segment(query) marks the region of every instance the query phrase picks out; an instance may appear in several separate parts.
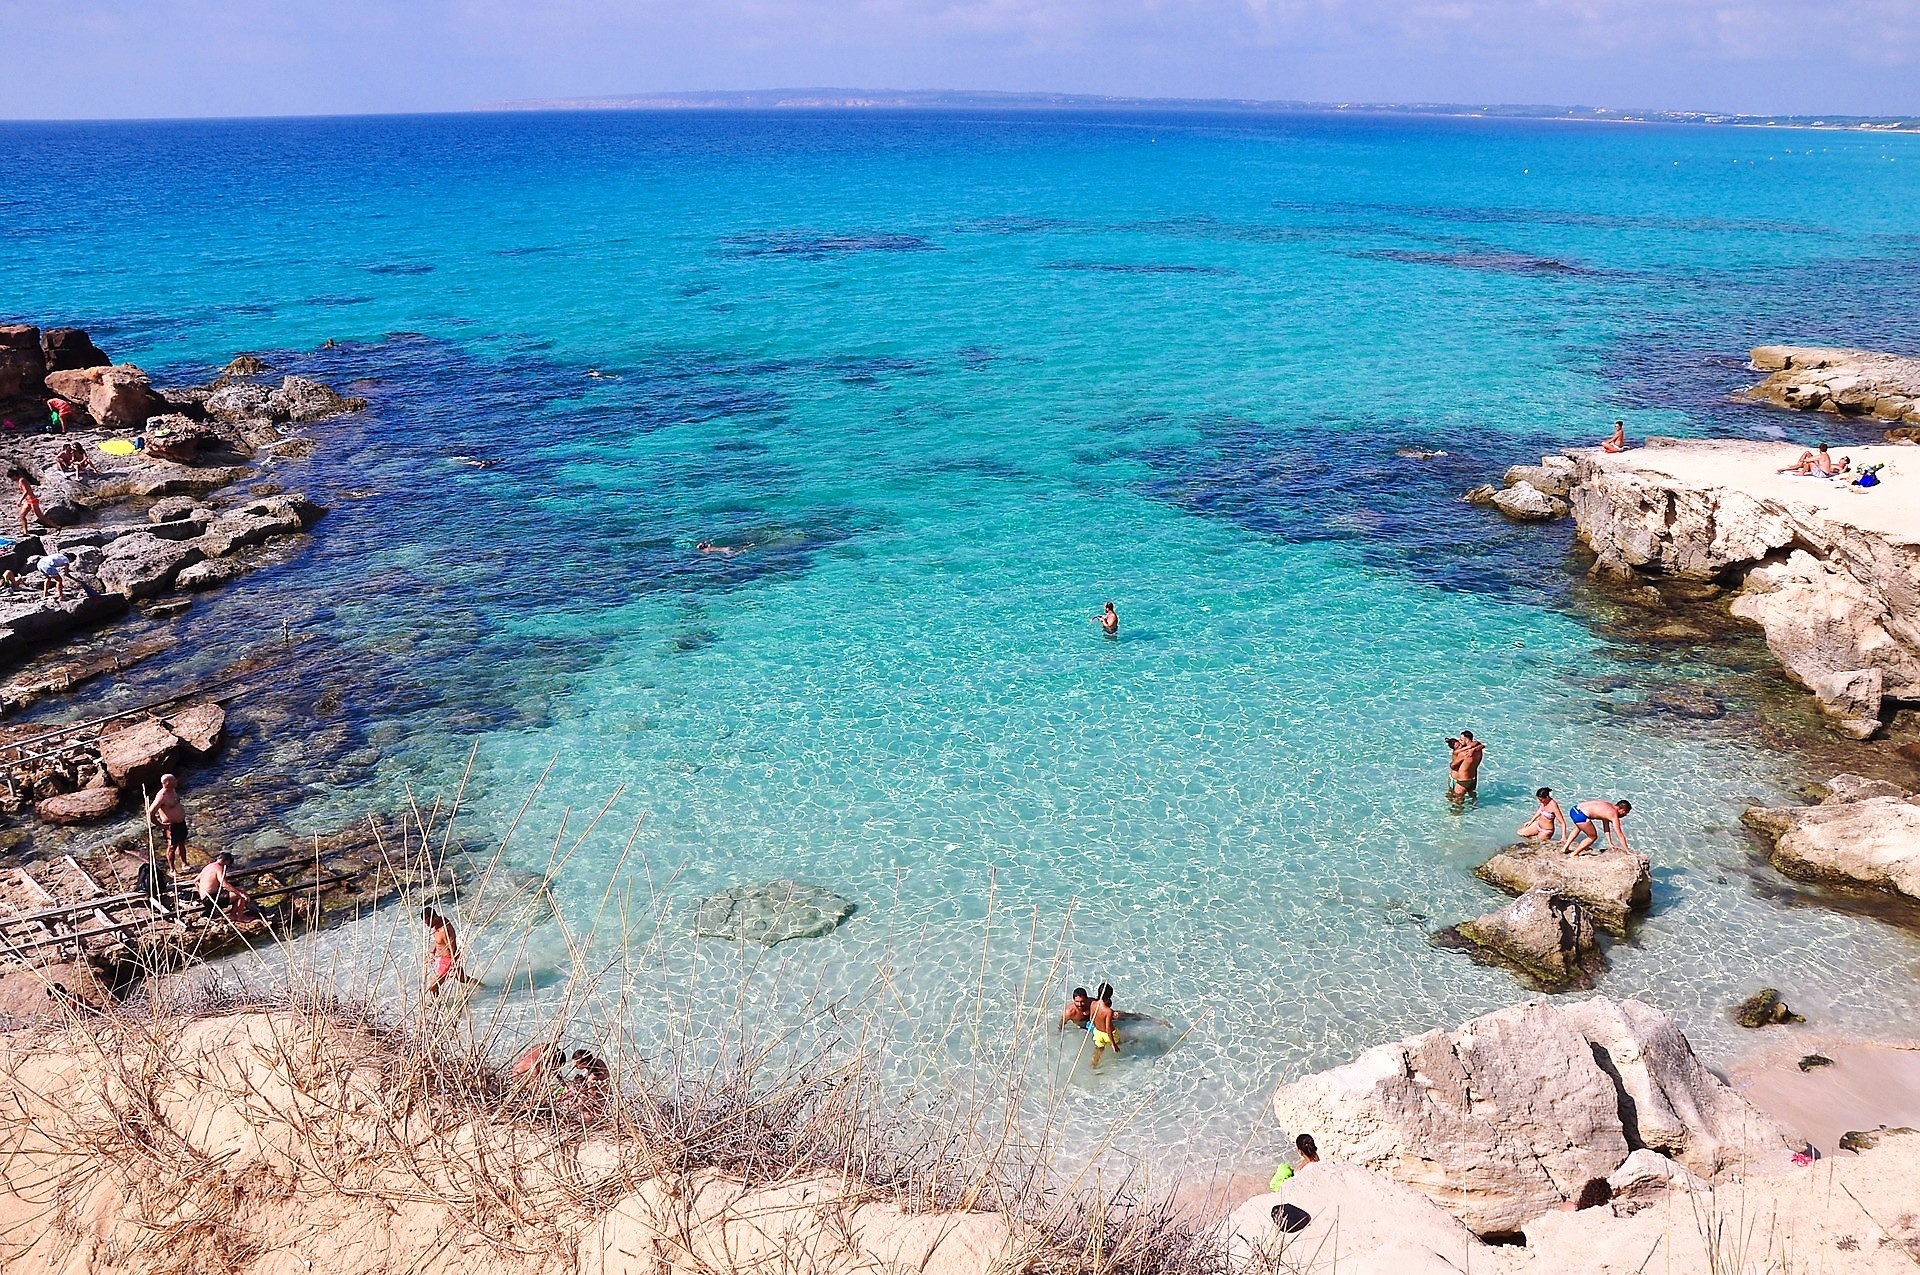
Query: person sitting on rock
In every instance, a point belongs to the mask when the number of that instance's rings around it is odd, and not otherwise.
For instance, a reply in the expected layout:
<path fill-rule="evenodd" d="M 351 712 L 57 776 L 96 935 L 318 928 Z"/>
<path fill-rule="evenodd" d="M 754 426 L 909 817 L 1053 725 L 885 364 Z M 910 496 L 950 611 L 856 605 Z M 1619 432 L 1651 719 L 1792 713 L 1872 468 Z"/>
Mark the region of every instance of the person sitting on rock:
<path fill-rule="evenodd" d="M 1302 1133 L 1295 1138 L 1295 1147 L 1300 1157 L 1300 1170 L 1319 1162 L 1316 1140 L 1309 1134 Z M 1279 1164 L 1270 1180 L 1269 1187 L 1271 1191 L 1280 1191 L 1282 1183 L 1296 1175 L 1296 1170 L 1283 1159 Z"/>
<path fill-rule="evenodd" d="M 1812 451 L 1803 451 L 1799 459 L 1792 465 L 1778 470 L 1779 474 L 1831 476 L 1841 471 L 1830 456 L 1827 442 L 1821 442 L 1816 445 L 1816 449 Z"/>
<path fill-rule="evenodd" d="M 1549 841 L 1555 837 L 1565 816 L 1560 804 L 1553 797 L 1550 788 L 1542 787 L 1536 790 L 1536 798 L 1539 804 L 1533 816 L 1517 830 L 1516 835 L 1523 841 L 1537 838 Z"/>
<path fill-rule="evenodd" d="M 225 901 L 230 898 L 232 902 L 231 919 L 237 922 L 244 919 L 252 903 L 251 897 L 230 881 L 228 873 L 235 858 L 231 852 L 221 851 L 201 870 L 196 882 L 197 894 L 216 915 L 224 910 Z"/>
<path fill-rule="evenodd" d="M 1608 453 L 1620 453 L 1628 449 L 1628 445 L 1625 439 L 1624 428 L 1624 421 L 1616 421 L 1615 429 L 1612 435 L 1600 444 L 1601 451 Z"/>
<path fill-rule="evenodd" d="M 1608 840 L 1624 852 L 1631 852 L 1620 823 L 1632 810 L 1631 801 L 1623 799 L 1616 802 L 1593 800 L 1577 803 L 1569 813 L 1567 836 L 1561 847 L 1563 853 L 1578 855 L 1587 853 L 1589 847 L 1598 847 L 1598 853 L 1606 849 L 1600 842 L 1600 826 L 1605 826 Z"/>

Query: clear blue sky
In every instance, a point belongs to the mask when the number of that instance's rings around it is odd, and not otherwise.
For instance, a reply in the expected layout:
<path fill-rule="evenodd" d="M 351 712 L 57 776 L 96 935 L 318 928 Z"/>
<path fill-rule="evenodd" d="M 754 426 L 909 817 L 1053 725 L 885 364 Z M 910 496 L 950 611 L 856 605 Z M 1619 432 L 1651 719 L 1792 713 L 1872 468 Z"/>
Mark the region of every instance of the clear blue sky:
<path fill-rule="evenodd" d="M 502 99 L 686 90 L 819 86 L 1060 91 L 1136 95 L 1367 101 L 1461 101 L 1807 113 L 1920 114 L 1920 0 L 517 0 L 0 0 L 0 118 L 179 116 L 453 110 Z"/>

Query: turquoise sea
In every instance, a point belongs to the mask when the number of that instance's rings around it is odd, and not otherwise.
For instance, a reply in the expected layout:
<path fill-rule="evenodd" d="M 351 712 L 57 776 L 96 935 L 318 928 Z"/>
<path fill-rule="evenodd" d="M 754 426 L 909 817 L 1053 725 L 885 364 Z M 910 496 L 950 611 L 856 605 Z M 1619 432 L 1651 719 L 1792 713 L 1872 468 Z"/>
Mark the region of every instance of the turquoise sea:
<path fill-rule="evenodd" d="M 1510 978 L 1429 947 L 1427 933 L 1499 901 L 1470 871 L 1527 816 L 1533 788 L 1634 799 L 1629 835 L 1655 861 L 1656 909 L 1601 984 L 1670 1009 L 1712 1059 L 1742 1047 L 1724 1007 L 1764 983 L 1826 1027 L 1883 1031 L 1920 1011 L 1920 938 L 1880 922 L 1777 899 L 1737 819 L 1804 776 L 1762 729 L 1762 706 L 1793 699 L 1755 650 L 1652 647 L 1620 638 L 1562 528 L 1515 528 L 1454 498 L 1514 462 L 1607 433 L 1813 433 L 1833 429 L 1726 401 L 1763 340 L 1920 347 L 1920 139 L 1855 133 L 1309 115 L 628 114 L 0 126 L 0 293 L 10 318 L 87 326 L 108 352 L 184 382 L 249 349 L 369 396 L 367 414 L 323 429 L 319 456 L 286 470 L 334 510 L 305 554 L 201 605 L 186 627 L 211 668 L 279 624 L 328 642 L 353 680 L 361 770 L 316 772 L 296 821 L 314 829 L 453 788 L 475 746 L 468 833 L 496 837 L 547 774 L 509 853 L 537 871 L 619 793 L 555 885 L 561 910 L 598 935 L 571 952 L 552 931 L 508 950 L 474 932 L 490 974 L 542 987 L 636 948 L 635 970 L 595 1011 L 626 1016 L 643 1044 L 723 1029 L 760 1040 L 835 1002 L 876 1006 L 903 1031 L 891 1054 L 911 1082 L 987 1066 L 1010 1014 L 1110 978 L 1122 1001 L 1191 1028 L 1172 1051 L 1071 1081 L 1062 1136 L 1171 1162 L 1271 1164 L 1263 1095 L 1297 1072 L 1518 998 Z M 827 885 L 860 905 L 834 936 L 750 954 L 687 932 L 690 903 L 713 889 L 780 876 Z M 1443 739 L 1469 726 L 1490 745 L 1478 808 L 1448 810 Z M 1673 683 L 1706 687 L 1730 706 L 1717 722 L 1627 715 L 1608 707 Z M 390 917 L 326 936 L 329 959 L 350 963 L 411 932 Z M 1091 619 L 1109 598 L 1124 620 L 1114 642 Z"/>

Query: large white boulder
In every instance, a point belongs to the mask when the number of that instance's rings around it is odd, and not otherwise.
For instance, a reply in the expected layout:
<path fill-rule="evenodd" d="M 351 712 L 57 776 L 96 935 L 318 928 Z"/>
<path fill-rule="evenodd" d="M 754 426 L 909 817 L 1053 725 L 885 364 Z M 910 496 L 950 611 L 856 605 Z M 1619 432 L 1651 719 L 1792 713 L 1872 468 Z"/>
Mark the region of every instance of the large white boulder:
<path fill-rule="evenodd" d="M 1313 1134 L 1327 1159 L 1361 1165 L 1412 1186 L 1478 1234 L 1509 1233 L 1576 1194 L 1586 1181 L 1613 1173 L 1633 1150 L 1649 1146 L 1703 1171 L 1785 1157 L 1785 1134 L 1705 1070 L 1670 1020 L 1647 1005 L 1596 998 L 1557 1007 L 1540 1000 L 1482 1015 L 1452 1033 L 1436 1031 L 1369 1050 L 1351 1063 L 1280 1086 L 1271 1102 L 1282 1129 Z"/>
<path fill-rule="evenodd" d="M 1920 806 L 1898 796 L 1874 796 L 1859 800 L 1809 806 L 1747 809 L 1745 821 L 1772 841 L 1771 860 L 1784 873 L 1805 879 L 1842 882 L 1891 891 L 1920 900 Z"/>

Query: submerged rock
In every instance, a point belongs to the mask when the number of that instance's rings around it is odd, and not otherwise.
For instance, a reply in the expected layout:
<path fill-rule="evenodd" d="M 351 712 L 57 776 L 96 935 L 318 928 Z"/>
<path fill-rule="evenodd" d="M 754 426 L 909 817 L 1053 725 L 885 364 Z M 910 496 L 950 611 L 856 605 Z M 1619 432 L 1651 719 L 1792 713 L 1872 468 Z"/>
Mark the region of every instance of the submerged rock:
<path fill-rule="evenodd" d="M 1475 1018 L 1452 1033 L 1437 1031 L 1371 1049 L 1346 1065 L 1283 1085 L 1271 1101 L 1282 1130 L 1313 1132 L 1326 1159 L 1370 1168 L 1419 1191 L 1479 1234 L 1510 1234 L 1577 1193 L 1587 1180 L 1617 1171 L 1635 1150 L 1652 1149 L 1703 1176 L 1736 1166 L 1783 1166 L 1790 1152 L 1783 1131 L 1708 1071 L 1667 1016 L 1642 1003 L 1599 998 L 1556 1007 L 1540 1000 Z"/>
<path fill-rule="evenodd" d="M 1624 937 L 1629 915 L 1647 910 L 1651 901 L 1650 863 L 1644 855 L 1613 850 L 1576 856 L 1562 853 L 1555 841 L 1511 844 L 1480 866 L 1475 874 L 1490 884 L 1516 895 L 1541 888 L 1586 905 L 1596 926 Z"/>
<path fill-rule="evenodd" d="M 820 937 L 832 932 L 856 911 L 854 903 L 826 889 L 789 880 L 778 880 L 758 885 L 738 887 L 709 896 L 698 903 L 693 919 L 693 929 L 698 936 L 730 939 L 772 946 L 790 939 Z"/>
<path fill-rule="evenodd" d="M 1742 1028 L 1757 1029 L 1766 1026 L 1806 1022 L 1804 1017 L 1791 1011 L 1776 988 L 1763 988 L 1737 1005 L 1732 1012 L 1734 1020 Z"/>
<path fill-rule="evenodd" d="M 1516 971 L 1524 980 L 1543 991 L 1590 985 L 1593 976 L 1604 968 L 1604 957 L 1597 945 L 1592 918 L 1585 905 L 1543 887 L 1531 889 L 1506 906 L 1474 920 L 1460 923 L 1447 933 L 1456 934 L 1478 955 Z"/>
<path fill-rule="evenodd" d="M 279 389 L 272 392 L 268 400 L 268 412 L 275 419 L 302 423 L 317 421 L 348 412 L 360 410 L 366 406 L 366 399 L 345 397 L 321 382 L 301 376 L 287 376 Z"/>

